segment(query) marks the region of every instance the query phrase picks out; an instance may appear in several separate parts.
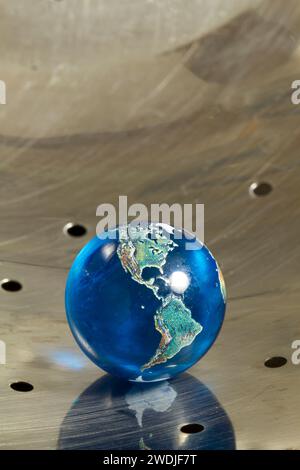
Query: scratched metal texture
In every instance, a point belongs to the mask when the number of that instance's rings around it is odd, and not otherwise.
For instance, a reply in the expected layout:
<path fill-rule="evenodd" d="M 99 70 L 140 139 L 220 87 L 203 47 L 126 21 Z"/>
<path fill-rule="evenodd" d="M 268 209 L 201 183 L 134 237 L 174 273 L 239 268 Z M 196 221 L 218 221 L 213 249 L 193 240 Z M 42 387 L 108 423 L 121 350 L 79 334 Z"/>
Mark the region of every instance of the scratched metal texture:
<path fill-rule="evenodd" d="M 7 84 L 7 104 L 0 107 L 0 277 L 21 281 L 23 289 L 16 293 L 0 290 L 0 339 L 7 344 L 7 364 L 0 366 L 0 449 L 104 448 L 134 448 L 142 436 L 158 433 L 161 440 L 153 446 L 185 448 L 230 447 L 240 449 L 300 449 L 299 408 L 300 367 L 291 363 L 291 341 L 300 338 L 299 305 L 299 212 L 299 184 L 300 108 L 291 103 L 291 82 L 300 78 L 300 6 L 298 1 L 169 0 L 111 0 L 25 0 L 0 0 L 0 78 Z M 214 347 L 190 372 L 185 386 L 179 377 L 179 406 L 167 416 L 168 427 L 155 413 L 145 415 L 144 430 L 132 430 L 121 389 L 115 398 L 103 373 L 85 358 L 74 343 L 65 320 L 64 293 L 66 274 L 77 252 L 95 232 L 97 206 L 104 202 L 116 204 L 119 195 L 127 195 L 130 203 L 205 203 L 205 241 L 222 266 L 229 294 L 226 322 Z M 270 182 L 274 190 L 266 197 L 250 197 L 248 189 L 254 181 Z M 68 222 L 81 223 L 89 230 L 83 238 L 71 238 L 62 231 Z M 183 436 L 180 426 L 195 421 L 205 425 L 202 433 Z M 275 355 L 288 358 L 285 367 L 266 369 L 265 360 Z M 10 384 L 20 380 L 33 384 L 33 391 L 24 393 L 11 390 Z"/>

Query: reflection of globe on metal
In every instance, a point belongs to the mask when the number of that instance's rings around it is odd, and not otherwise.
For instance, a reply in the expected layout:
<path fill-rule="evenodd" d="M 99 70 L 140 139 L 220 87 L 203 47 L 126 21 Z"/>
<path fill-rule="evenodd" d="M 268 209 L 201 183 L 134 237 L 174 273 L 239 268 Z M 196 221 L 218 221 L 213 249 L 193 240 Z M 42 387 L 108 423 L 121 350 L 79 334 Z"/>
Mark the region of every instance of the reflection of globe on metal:
<path fill-rule="evenodd" d="M 107 375 L 103 376 L 87 388 L 74 400 L 61 425 L 58 441 L 58 449 L 119 450 L 163 450 L 207 450 L 236 449 L 235 437 L 230 418 L 217 398 L 205 385 L 190 374 L 186 373 L 169 381 L 148 384 L 127 382 Z"/>
<path fill-rule="evenodd" d="M 69 324 L 76 340 L 88 357 L 104 370 L 123 378 L 136 381 L 154 381 L 167 379 L 189 368 L 203 356 L 214 342 L 222 324 L 225 312 L 226 296 L 223 278 L 217 263 L 205 245 L 190 235 L 164 224 L 147 224 L 136 226 L 131 225 L 117 228 L 106 233 L 105 237 L 92 239 L 77 256 L 69 274 L 66 290 L 66 307 Z"/>

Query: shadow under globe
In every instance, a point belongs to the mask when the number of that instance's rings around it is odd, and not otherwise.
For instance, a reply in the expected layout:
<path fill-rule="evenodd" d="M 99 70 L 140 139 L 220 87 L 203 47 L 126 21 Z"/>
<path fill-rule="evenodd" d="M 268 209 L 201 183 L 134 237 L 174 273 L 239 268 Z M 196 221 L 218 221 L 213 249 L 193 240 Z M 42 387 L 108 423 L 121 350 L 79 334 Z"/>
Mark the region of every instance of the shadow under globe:
<path fill-rule="evenodd" d="M 190 374 L 186 373 L 169 381 L 148 384 L 126 382 L 116 378 L 106 375 L 95 382 L 84 391 L 73 404 L 62 423 L 58 441 L 58 449 L 130 450 L 166 450 L 235 449 L 235 435 L 230 419 L 212 392 L 204 385 Z"/>

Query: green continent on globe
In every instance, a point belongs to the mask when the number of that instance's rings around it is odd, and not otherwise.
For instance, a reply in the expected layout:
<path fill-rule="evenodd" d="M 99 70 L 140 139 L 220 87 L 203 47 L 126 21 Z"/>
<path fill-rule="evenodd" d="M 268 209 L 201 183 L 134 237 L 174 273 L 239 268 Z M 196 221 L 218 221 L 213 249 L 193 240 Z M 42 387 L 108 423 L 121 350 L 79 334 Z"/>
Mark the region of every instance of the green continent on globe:
<path fill-rule="evenodd" d="M 158 348 L 155 354 L 148 363 L 143 366 L 142 370 L 167 361 L 169 359 L 175 356 L 182 348 L 191 344 L 196 336 L 202 331 L 202 326 L 192 318 L 191 312 L 185 305 L 181 298 L 171 294 L 163 301 L 163 305 L 159 308 L 155 316 L 154 315 L 156 329 L 161 333 L 162 337 Z"/>
<path fill-rule="evenodd" d="M 133 280 L 151 289 L 156 297 L 162 301 L 162 305 L 156 312 L 154 316 L 155 327 L 162 337 L 159 345 L 153 357 L 146 364 L 142 366 L 141 370 L 147 369 L 164 362 L 173 357 L 184 347 L 190 345 L 194 339 L 202 330 L 202 326 L 192 318 L 191 312 L 185 305 L 181 297 L 173 294 L 169 295 L 165 298 L 158 293 L 159 288 L 155 283 L 156 278 L 153 277 L 147 280 L 143 279 L 143 268 L 157 268 L 162 275 L 158 277 L 168 284 L 168 280 L 163 275 L 163 267 L 166 262 L 168 254 L 171 251 L 178 245 L 166 235 L 164 233 L 161 227 L 151 225 L 149 226 L 131 226 L 127 228 L 122 227 L 120 230 L 120 236 L 117 254 L 125 271 L 130 273 Z"/>
<path fill-rule="evenodd" d="M 142 275 L 144 268 L 157 268 L 163 275 L 163 267 L 166 262 L 168 252 L 173 250 L 178 245 L 163 234 L 162 230 L 159 230 L 155 227 L 132 226 L 124 232 L 124 228 L 120 234 L 120 241 L 117 252 L 120 260 L 125 271 L 130 273 L 133 279 L 137 282 L 153 290 L 156 297 L 160 299 L 158 292 L 158 287 L 154 285 L 155 278 L 144 280 Z M 152 233 L 154 238 L 150 238 Z"/>

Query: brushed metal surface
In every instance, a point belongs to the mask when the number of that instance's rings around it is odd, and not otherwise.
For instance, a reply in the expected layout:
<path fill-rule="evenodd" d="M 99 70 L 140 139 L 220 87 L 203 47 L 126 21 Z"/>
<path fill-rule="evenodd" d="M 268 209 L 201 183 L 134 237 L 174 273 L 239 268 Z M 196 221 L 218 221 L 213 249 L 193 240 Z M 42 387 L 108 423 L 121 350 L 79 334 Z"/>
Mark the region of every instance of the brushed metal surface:
<path fill-rule="evenodd" d="M 110 401 L 112 421 L 98 411 L 95 394 L 82 393 L 104 374 L 85 358 L 74 343 L 65 320 L 64 305 L 64 285 L 68 270 L 77 252 L 95 232 L 97 206 L 104 202 L 116 203 L 120 194 L 128 195 L 129 203 L 204 203 L 206 242 L 220 262 L 229 293 L 227 316 L 222 332 L 213 348 L 189 373 L 206 388 L 186 390 L 186 401 L 194 404 L 195 412 L 186 412 L 187 421 L 198 419 L 211 391 L 216 398 L 220 412 L 213 419 L 222 421 L 225 414 L 231 424 L 223 437 L 226 443 L 234 432 L 234 446 L 239 449 L 266 448 L 300 448 L 299 405 L 300 368 L 291 363 L 291 341 L 300 338 L 299 307 L 299 189 L 300 108 L 291 103 L 291 83 L 300 77 L 299 40 L 300 4 L 293 0 L 251 1 L 215 0 L 167 1 L 27 0 L 0 1 L 0 78 L 7 83 L 7 105 L 0 105 L 0 279 L 13 279 L 22 283 L 23 289 L 17 293 L 0 289 L 0 339 L 7 344 L 7 364 L 0 367 L 0 449 L 62 448 L 73 442 L 76 425 L 81 422 L 76 440 L 88 447 L 124 443 L 124 448 L 136 445 L 137 435 L 126 429 L 126 408 L 122 408 L 120 398 Z M 272 184 L 273 191 L 265 197 L 250 197 L 249 186 L 258 180 Z M 71 238 L 62 229 L 70 222 L 83 224 L 89 231 L 83 238 Z M 264 361 L 271 356 L 285 356 L 288 361 L 284 367 L 271 369 L 264 367 Z M 202 448 L 214 441 L 209 424 L 193 443 Z M 33 384 L 34 390 L 27 393 L 13 391 L 9 384 L 21 380 Z M 173 421 L 180 439 L 182 435 L 177 418 L 184 420 L 184 393 L 182 404 Z M 163 422 L 156 422 L 164 443 L 168 438 Z M 105 437 L 94 428 L 103 418 L 106 431 Z M 148 416 L 143 432 L 147 433 L 152 425 Z M 171 432 L 172 410 L 168 421 Z"/>

